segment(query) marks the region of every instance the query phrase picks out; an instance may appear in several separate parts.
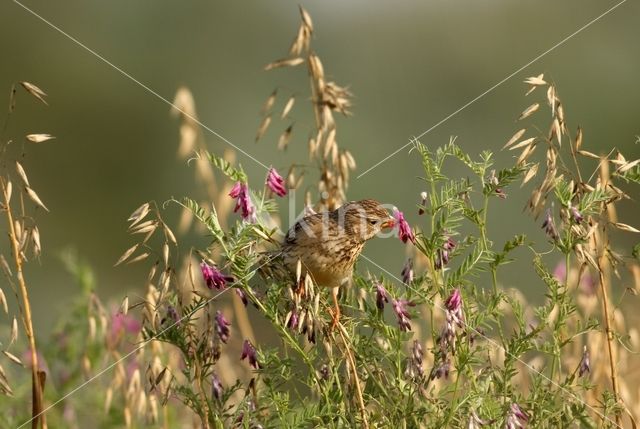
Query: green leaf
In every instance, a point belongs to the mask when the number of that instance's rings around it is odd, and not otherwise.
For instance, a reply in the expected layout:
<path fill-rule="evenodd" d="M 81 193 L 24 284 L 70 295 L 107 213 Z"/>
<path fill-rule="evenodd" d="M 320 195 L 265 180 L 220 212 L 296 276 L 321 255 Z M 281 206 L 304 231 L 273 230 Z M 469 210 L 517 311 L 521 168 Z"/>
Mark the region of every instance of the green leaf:
<path fill-rule="evenodd" d="M 182 202 L 175 200 L 170 200 L 183 207 L 189 209 L 200 222 L 205 225 L 211 234 L 220 241 L 224 237 L 224 233 L 219 222 L 217 212 L 213 203 L 211 206 L 211 212 L 207 213 L 198 203 L 188 197 L 184 197 Z"/>
<path fill-rule="evenodd" d="M 221 157 L 219 157 L 207 151 L 206 154 L 212 164 L 225 174 L 229 178 L 234 181 L 238 181 L 246 183 L 248 179 L 246 175 L 242 169 L 233 167 L 230 163 Z"/>
<path fill-rule="evenodd" d="M 447 281 L 450 285 L 454 286 L 460 282 L 460 280 L 470 273 L 477 265 L 487 260 L 484 252 L 478 244 L 473 250 L 465 259 L 458 269 L 452 273 L 449 277 Z"/>

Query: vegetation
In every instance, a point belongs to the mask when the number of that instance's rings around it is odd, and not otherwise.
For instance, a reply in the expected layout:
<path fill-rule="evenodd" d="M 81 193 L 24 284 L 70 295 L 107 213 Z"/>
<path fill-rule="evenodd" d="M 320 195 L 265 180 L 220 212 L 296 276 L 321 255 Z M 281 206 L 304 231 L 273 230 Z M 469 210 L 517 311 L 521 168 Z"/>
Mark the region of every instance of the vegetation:
<path fill-rule="evenodd" d="M 311 48 L 313 26 L 310 16 L 301 8 L 301 23 L 288 57 L 269 64 L 266 69 L 307 66 L 315 125 L 308 143 L 312 167 L 294 163 L 284 179 L 271 168 L 265 180 L 247 176 L 230 149 L 222 154 L 208 153 L 191 92 L 179 88 L 173 110 L 180 119 L 180 155 L 192 165 L 209 198 L 180 198 L 144 203 L 130 215 L 128 232 L 137 240 L 115 264 L 149 263 L 149 275 L 141 280 L 143 299 L 124 298 L 120 305 L 104 305 L 96 294 L 91 268 L 70 251 L 61 260 L 81 285 L 81 292 L 49 339 L 37 338 L 32 326 L 28 279 L 22 268 L 41 254 L 37 216 L 47 208 L 31 185 L 20 160 L 27 147 L 3 140 L 2 209 L 5 216 L 9 247 L 0 260 L 7 282 L 0 289 L 0 301 L 11 323 L 0 339 L 4 355 L 0 363 L 0 427 L 85 427 L 88 421 L 101 427 L 341 427 L 633 427 L 640 410 L 632 376 L 639 341 L 631 318 L 618 303 L 638 290 L 638 246 L 629 250 L 617 244 L 621 235 L 640 232 L 617 219 L 616 207 L 640 181 L 640 160 L 628 161 L 615 149 L 603 156 L 588 152 L 581 128 L 571 134 L 557 87 L 540 75 L 526 80 L 530 96 L 539 98 L 518 117 L 523 125 L 503 147 L 518 154 L 513 165 L 498 165 L 488 150 L 473 158 L 455 138 L 438 148 L 413 140 L 412 153 L 422 161 L 425 193 L 416 196 L 416 208 L 423 222 L 410 228 L 401 220 L 399 250 L 407 246 L 412 254 L 399 277 L 384 270 L 365 274 L 356 268 L 351 287 L 342 289 L 343 317 L 332 327 L 330 292 L 307 277 L 285 273 L 278 265 L 280 230 L 279 212 L 287 192 L 291 199 L 304 181 L 316 176 L 316 185 L 305 193 L 305 210 L 333 210 L 347 200 L 350 172 L 355 169 L 354 155 L 339 147 L 335 114 L 349 115 L 351 93 L 325 77 L 323 65 Z M 504 243 L 494 241 L 487 222 L 511 202 L 510 193 L 531 192 L 526 211 L 542 228 L 535 238 L 519 234 Z M 503 288 L 499 279 L 506 264 L 515 264 L 546 291 L 544 303 L 527 303 L 521 291 Z M 299 97 L 274 92 L 267 98 L 256 139 L 260 141 L 276 117 L 286 122 Z M 13 114 L 16 90 L 21 88 L 44 103 L 46 94 L 34 84 L 23 82 L 13 90 L 9 114 Z M 181 237 L 190 229 L 209 240 L 203 247 L 180 246 Z M 166 210 L 182 211 L 180 225 L 170 225 L 162 218 Z M 290 141 L 294 125 L 288 125 L 276 145 L 283 151 Z M 457 162 L 468 168 L 466 177 L 451 177 L 447 170 Z M 51 135 L 27 135 L 29 143 L 44 143 Z M 548 111 L 550 124 L 535 122 L 541 111 Z M 4 292 L 10 289 L 18 299 L 10 308 Z"/>

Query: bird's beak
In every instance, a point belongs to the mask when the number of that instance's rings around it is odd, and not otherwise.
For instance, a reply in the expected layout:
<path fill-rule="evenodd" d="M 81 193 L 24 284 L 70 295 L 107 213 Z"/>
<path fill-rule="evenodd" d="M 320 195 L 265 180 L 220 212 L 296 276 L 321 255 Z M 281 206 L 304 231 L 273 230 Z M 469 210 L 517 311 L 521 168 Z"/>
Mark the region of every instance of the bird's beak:
<path fill-rule="evenodd" d="M 382 222 L 381 226 L 383 229 L 388 228 L 392 228 L 395 224 L 395 219 L 393 218 L 388 218 L 388 219 Z"/>

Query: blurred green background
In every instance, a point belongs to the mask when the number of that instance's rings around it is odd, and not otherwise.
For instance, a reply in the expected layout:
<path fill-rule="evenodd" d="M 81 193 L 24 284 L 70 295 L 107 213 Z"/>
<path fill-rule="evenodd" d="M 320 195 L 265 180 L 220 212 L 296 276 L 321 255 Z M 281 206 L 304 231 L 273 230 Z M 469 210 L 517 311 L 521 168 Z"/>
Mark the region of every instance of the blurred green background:
<path fill-rule="evenodd" d="M 2 45 L 0 87 L 8 97 L 12 82 L 27 80 L 47 91 L 48 108 L 22 92 L 2 138 L 20 141 L 28 133 L 51 133 L 57 140 L 29 146 L 23 162 L 33 186 L 52 212 L 38 215 L 45 256 L 27 269 L 38 327 L 44 328 L 64 312 L 69 298 L 77 289 L 56 255 L 71 245 L 96 271 L 101 297 L 141 296 L 144 292 L 145 267 L 113 267 L 113 263 L 133 242 L 126 232 L 126 217 L 143 202 L 196 194 L 192 167 L 177 159 L 178 121 L 170 117 L 167 104 L 15 3 L 5 0 L 0 6 L 0 38 Z M 348 85 L 356 97 L 353 118 L 338 120 L 338 142 L 355 155 L 359 174 L 618 3 L 590 0 L 519 2 L 505 1 L 350 1 L 302 2 L 316 24 L 313 45 L 323 62 L 327 75 L 341 85 Z M 212 1 L 176 2 L 118 1 L 27 2 L 23 4 L 168 100 L 183 83 L 193 90 L 201 122 L 264 162 L 285 171 L 292 161 L 307 161 L 307 136 L 312 124 L 307 100 L 308 84 L 303 68 L 263 72 L 264 65 L 286 55 L 300 22 L 295 1 L 249 2 Z M 557 85 L 572 132 L 580 124 L 585 130 L 585 148 L 599 154 L 618 146 L 629 159 L 639 157 L 640 109 L 639 3 L 628 1 L 420 139 L 434 149 L 456 134 L 461 146 L 475 155 L 485 149 L 498 150 L 519 127 L 517 115 L 543 93 L 524 98 L 523 78 L 541 73 Z M 349 198 L 371 197 L 397 205 L 414 225 L 421 225 L 414 207 L 422 190 L 420 161 L 405 149 L 360 179 L 352 179 Z M 509 200 L 492 202 L 499 214 L 488 227 L 497 244 L 523 230 L 541 244 L 545 239 L 538 223 L 521 212 L 529 192 L 517 193 L 517 186 L 510 190 Z M 300 94 L 292 116 L 295 124 L 292 142 L 284 156 L 275 149 L 278 136 L 290 123 L 276 120 L 260 144 L 253 143 L 263 102 L 276 86 L 285 100 L 288 93 Z M 406 254 L 400 242 L 380 239 L 369 244 L 365 254 L 395 274 L 400 272 Z M 532 288 L 536 283 L 513 268 L 503 279 L 506 287 Z M 238 155 L 255 188 L 261 186 L 265 171 L 250 159 Z M 626 202 L 620 220 L 638 226 L 638 202 Z M 211 134 L 205 134 L 209 149 L 221 154 L 227 144 Z M 496 157 L 507 167 L 513 153 L 501 153 Z M 167 213 L 169 224 L 175 224 L 177 209 Z M 546 129 L 549 118 L 540 115 L 536 122 Z M 203 246 L 208 242 L 203 236 L 196 244 Z"/>

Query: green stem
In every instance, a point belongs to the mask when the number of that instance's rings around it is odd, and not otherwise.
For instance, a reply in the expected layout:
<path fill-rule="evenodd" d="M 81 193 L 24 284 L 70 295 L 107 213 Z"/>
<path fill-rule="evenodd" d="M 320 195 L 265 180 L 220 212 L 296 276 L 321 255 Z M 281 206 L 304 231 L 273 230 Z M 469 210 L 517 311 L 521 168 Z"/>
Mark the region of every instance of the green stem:
<path fill-rule="evenodd" d="M 451 419 L 453 416 L 454 412 L 457 408 L 455 405 L 456 396 L 457 394 L 460 377 L 460 372 L 456 370 L 456 379 L 454 384 L 454 388 L 451 401 L 450 403 L 451 405 L 448 412 L 447 417 L 443 425 L 443 427 L 449 427 L 449 423 Z"/>

